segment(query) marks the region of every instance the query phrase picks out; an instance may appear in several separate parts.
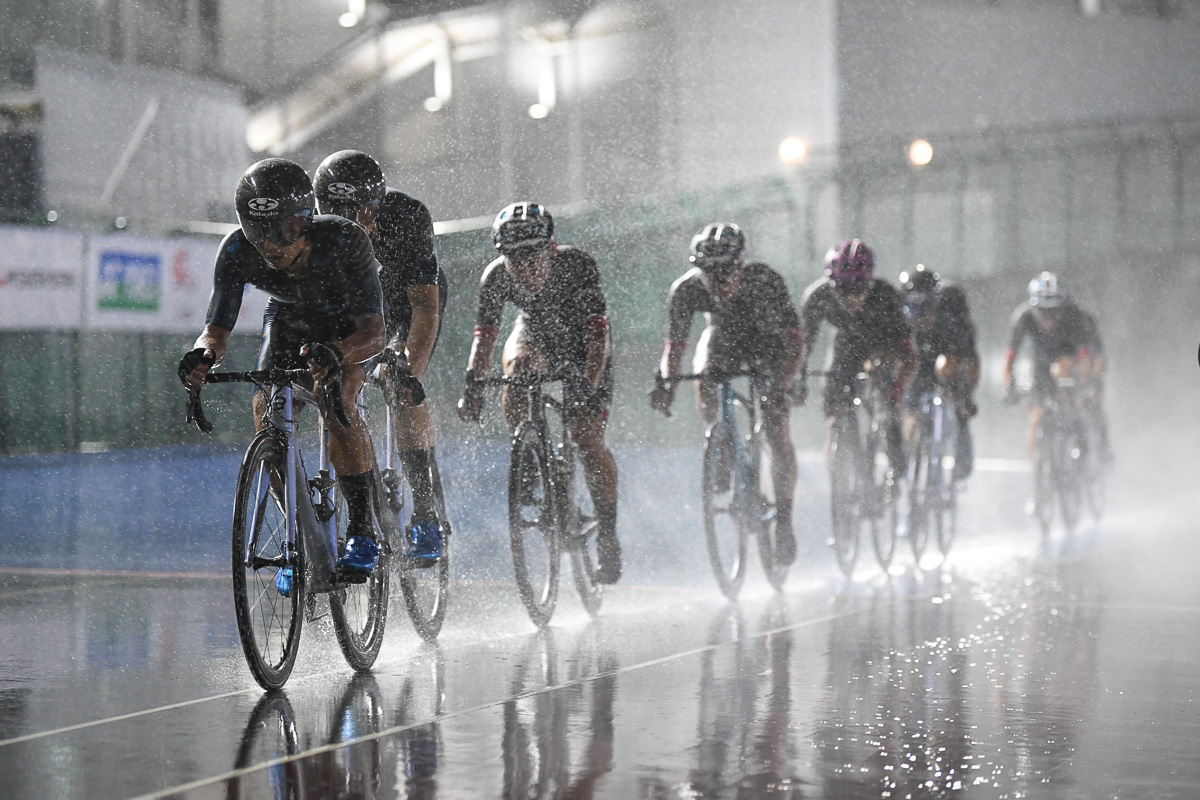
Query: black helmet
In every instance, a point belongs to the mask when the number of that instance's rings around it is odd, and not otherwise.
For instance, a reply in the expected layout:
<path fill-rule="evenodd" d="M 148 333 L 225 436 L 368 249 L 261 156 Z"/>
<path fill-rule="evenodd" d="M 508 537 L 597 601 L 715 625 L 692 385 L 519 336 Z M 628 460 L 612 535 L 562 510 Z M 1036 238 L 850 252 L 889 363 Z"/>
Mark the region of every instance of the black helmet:
<path fill-rule="evenodd" d="M 746 246 L 745 235 L 735 223 L 713 223 L 708 225 L 692 239 L 690 246 L 690 261 L 706 272 L 723 268 L 727 270 L 741 264 L 744 258 Z"/>
<path fill-rule="evenodd" d="M 375 159 L 365 153 L 355 150 L 342 150 L 329 155 L 318 167 L 314 175 L 313 182 L 318 209 L 321 214 L 335 214 L 351 219 L 356 219 L 359 205 L 377 205 L 382 202 L 387 190 L 383 173 Z"/>
<path fill-rule="evenodd" d="M 243 173 L 237 185 L 235 200 L 237 216 L 247 239 L 254 245 L 269 241 L 281 246 L 291 245 L 305 234 L 312 218 L 315 206 L 313 188 L 306 172 L 298 164 L 282 158 L 268 158 L 254 164 Z"/>
<path fill-rule="evenodd" d="M 907 271 L 900 274 L 899 280 L 902 290 L 906 293 L 914 292 L 929 293 L 935 292 L 940 283 L 940 275 L 919 263 L 911 272 Z"/>
<path fill-rule="evenodd" d="M 555 223 L 550 213 L 540 204 L 529 202 L 517 202 L 506 207 L 497 214 L 492 225 L 492 239 L 495 249 L 506 255 L 518 250 L 539 249 L 550 247 L 555 242 Z"/>
<path fill-rule="evenodd" d="M 918 318 L 923 316 L 930 308 L 935 299 L 937 291 L 940 285 L 940 275 L 919 263 L 912 271 L 902 272 L 899 277 L 899 281 L 903 296 L 905 310 L 910 318 Z"/>

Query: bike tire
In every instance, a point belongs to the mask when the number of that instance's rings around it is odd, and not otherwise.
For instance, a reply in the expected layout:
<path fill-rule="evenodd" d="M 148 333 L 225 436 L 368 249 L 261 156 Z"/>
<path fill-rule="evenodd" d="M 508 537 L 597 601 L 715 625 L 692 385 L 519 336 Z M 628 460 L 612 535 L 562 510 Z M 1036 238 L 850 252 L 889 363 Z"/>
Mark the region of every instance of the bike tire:
<path fill-rule="evenodd" d="M 910 461 L 906 478 L 908 485 L 906 523 L 906 533 L 915 563 L 919 563 L 927 543 L 932 504 L 931 493 L 934 489 L 931 474 L 930 451 L 930 436 L 928 422 L 923 416 L 918 421 L 912 432 L 912 437 L 909 444 L 909 457 Z"/>
<path fill-rule="evenodd" d="M 778 563 L 776 539 L 777 513 L 775 502 L 771 452 L 765 441 L 758 442 L 757 463 L 747 470 L 748 475 L 757 476 L 757 481 L 748 510 L 757 540 L 761 565 L 768 584 L 777 592 L 782 591 L 791 565 Z"/>
<path fill-rule="evenodd" d="M 876 415 L 872 421 L 868 446 L 864 465 L 869 475 L 873 502 L 873 511 L 870 522 L 872 546 L 878 563 L 886 573 L 894 555 L 899 525 L 899 511 L 902 480 L 898 478 L 889 458 L 885 424 L 881 415 Z"/>
<path fill-rule="evenodd" d="M 943 409 L 942 426 L 943 432 L 939 449 L 935 451 L 937 478 L 935 485 L 937 502 L 935 512 L 935 523 L 938 546 L 943 558 L 947 556 L 952 544 L 956 531 L 957 519 L 957 486 L 954 475 L 959 431 L 955 412 L 949 409 Z"/>
<path fill-rule="evenodd" d="M 1059 428 L 1055 451 L 1055 480 L 1061 517 L 1065 528 L 1068 534 L 1074 533 L 1082 514 L 1083 501 L 1082 480 L 1083 459 L 1086 455 L 1086 447 L 1079 431 L 1068 428 Z"/>
<path fill-rule="evenodd" d="M 268 691 L 261 696 L 251 713 L 240 740 L 233 768 L 240 770 L 261 767 L 269 763 L 281 761 L 301 751 L 294 711 L 286 694 L 280 691 Z M 230 788 L 240 790 L 240 785 L 235 782 Z M 240 796 L 239 790 L 235 796 Z"/>
<path fill-rule="evenodd" d="M 288 553 L 286 512 L 270 491 L 273 483 L 278 495 L 284 487 L 285 447 L 272 433 L 262 432 L 256 436 L 246 451 L 239 473 L 235 498 L 232 538 L 232 572 L 235 614 L 241 644 L 248 667 L 260 686 L 267 690 L 277 690 L 285 684 L 291 673 L 298 653 L 304 614 L 306 588 L 303 537 L 298 535 L 294 550 Z M 282 596 L 276 587 L 276 575 L 285 565 L 291 567 L 293 576 L 289 597 Z M 307 487 L 297 492 L 297 501 L 301 502 Z"/>
<path fill-rule="evenodd" d="M 745 488 L 738 485 L 742 479 L 738 474 L 736 436 L 733 426 L 723 419 L 718 419 L 708 431 L 705 438 L 702 473 L 702 506 L 706 545 L 710 563 L 720 590 L 729 599 L 736 600 L 744 579 L 748 533 L 742 507 Z"/>
<path fill-rule="evenodd" d="M 575 588 L 585 609 L 590 616 L 597 617 L 603 601 L 604 587 L 596 581 L 599 562 L 597 538 L 598 524 L 594 511 L 590 506 L 590 496 L 582 479 L 582 469 L 575 464 L 560 463 L 559 470 L 570 470 L 574 473 L 569 479 L 564 475 L 560 481 L 560 508 L 565 511 L 560 517 L 560 537 L 568 552 Z"/>
<path fill-rule="evenodd" d="M 839 567 L 846 577 L 852 576 L 857 557 L 862 514 L 862 494 L 860 461 L 861 455 L 856 419 L 850 411 L 844 414 L 835 422 L 831 437 L 829 462 L 831 494 L 832 544 Z"/>
<path fill-rule="evenodd" d="M 329 606 L 336 640 L 349 666 L 359 672 L 369 670 L 377 659 L 384 638 L 390 593 L 390 556 L 396 537 L 394 530 L 379 511 L 378 500 L 382 495 L 382 484 L 378 479 L 372 493 L 375 499 L 375 533 L 380 546 L 380 561 L 364 583 L 344 583 L 329 593 Z M 344 546 L 348 515 L 344 500 L 339 492 L 336 507 L 336 524 L 338 532 L 339 548 Z"/>
<path fill-rule="evenodd" d="M 1049 538 L 1053 521 L 1056 489 L 1054 478 L 1054 471 L 1051 436 L 1048 423 L 1049 409 L 1043 415 L 1036 436 L 1033 468 L 1034 476 L 1034 496 L 1033 501 L 1034 517 L 1038 524 L 1043 541 Z"/>
<path fill-rule="evenodd" d="M 452 528 L 447 516 L 440 472 L 436 460 L 431 465 L 432 472 L 435 508 L 443 529 L 441 557 L 431 565 L 428 561 L 410 559 L 405 555 L 407 523 L 405 509 L 412 509 L 411 486 L 398 475 L 395 485 L 385 482 L 388 512 L 395 521 L 397 540 L 393 564 L 397 572 L 407 612 L 416 632 L 424 641 L 435 641 L 442 628 L 449 600 L 452 547 Z"/>
<path fill-rule="evenodd" d="M 546 448 L 543 430 L 528 420 L 518 427 L 512 442 L 508 492 L 510 541 L 516 582 L 519 594 L 533 623 L 541 629 L 548 626 L 556 605 L 558 591 L 561 547 L 558 525 L 558 511 L 551 465 Z"/>

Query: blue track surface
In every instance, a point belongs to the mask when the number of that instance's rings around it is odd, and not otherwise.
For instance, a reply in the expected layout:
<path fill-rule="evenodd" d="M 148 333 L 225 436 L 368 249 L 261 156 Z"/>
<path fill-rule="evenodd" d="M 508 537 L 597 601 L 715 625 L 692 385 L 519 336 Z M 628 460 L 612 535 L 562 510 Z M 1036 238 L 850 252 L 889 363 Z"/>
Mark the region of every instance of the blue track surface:
<path fill-rule="evenodd" d="M 242 451 L 216 447 L 180 447 L 150 450 L 8 458 L 0 461 L 0 566 L 51 569 L 227 572 L 232 500 Z M 706 574 L 699 503 L 699 449 L 661 450 L 625 448 L 615 451 L 621 473 L 620 532 L 627 558 L 637 559 L 640 574 L 651 578 L 655 573 Z M 455 534 L 455 574 L 476 578 L 511 579 L 506 519 L 507 442 L 495 439 L 477 444 L 440 444 L 438 451 Z M 825 511 L 818 496 L 806 504 L 803 498 L 814 477 L 803 464 L 797 503 L 798 518 L 811 512 L 817 525 L 822 523 Z"/>

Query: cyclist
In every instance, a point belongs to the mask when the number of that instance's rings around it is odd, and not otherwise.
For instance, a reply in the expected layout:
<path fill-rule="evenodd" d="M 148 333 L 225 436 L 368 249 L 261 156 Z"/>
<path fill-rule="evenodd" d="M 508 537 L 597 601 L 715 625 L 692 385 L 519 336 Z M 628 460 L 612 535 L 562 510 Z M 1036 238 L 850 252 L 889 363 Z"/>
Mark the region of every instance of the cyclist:
<path fill-rule="evenodd" d="M 376 479 L 372 441 L 354 403 L 363 381 L 362 372 L 347 367 L 376 355 L 384 347 L 384 322 L 380 284 L 370 240 L 360 226 L 335 216 L 314 216 L 315 200 L 311 181 L 301 166 L 281 158 L 268 158 L 249 167 L 238 182 L 235 201 L 241 227 L 225 237 L 216 256 L 213 289 L 203 331 L 179 365 L 179 375 L 187 386 L 198 389 L 210 368 L 222 362 L 248 284 L 269 293 L 256 369 L 309 367 L 314 380 L 324 385 L 341 375 L 342 400 L 353 424 L 348 428 L 330 424 L 330 458 L 348 508 L 349 524 L 346 547 L 336 565 L 343 574 L 369 574 L 377 564 L 379 552 L 371 522 L 371 498 Z M 268 398 L 256 391 L 252 402 L 256 423 L 261 428 Z M 291 588 L 283 569 L 278 587 L 285 596 Z"/>
<path fill-rule="evenodd" d="M 670 379 L 681 373 L 681 365 L 695 312 L 705 313 L 708 323 L 699 338 L 694 358 L 694 372 L 722 371 L 731 372 L 748 363 L 753 373 L 752 390 L 761 400 L 763 431 L 771 449 L 777 514 L 776 537 L 779 563 L 791 564 L 796 554 L 792 517 L 796 464 L 790 429 L 790 404 L 787 393 L 799 365 L 803 342 L 800 319 L 781 275 L 763 262 L 746 262 L 746 237 L 737 224 L 712 223 L 693 236 L 689 259 L 694 266 L 672 284 L 668 297 L 668 333 L 661 363 L 655 375 L 657 385 L 649 393 L 652 408 L 667 413 L 673 401 L 677 382 Z M 717 383 L 709 379 L 698 382 L 698 406 L 707 430 L 718 420 Z"/>
<path fill-rule="evenodd" d="M 1088 331 L 1089 350 L 1088 379 L 1083 396 L 1084 410 L 1092 416 L 1099 439 L 1098 443 L 1102 460 L 1106 463 L 1112 462 L 1112 451 L 1109 437 L 1108 422 L 1104 406 L 1104 380 L 1107 367 L 1107 358 L 1094 314 L 1081 310 L 1085 326 Z"/>
<path fill-rule="evenodd" d="M 409 375 L 422 380 L 437 342 L 447 295 L 446 276 L 438 265 L 431 216 L 425 205 L 415 198 L 386 186 L 383 172 L 374 158 L 357 150 L 342 150 L 329 155 L 318 167 L 313 178 L 317 207 L 321 214 L 335 214 L 357 222 L 370 236 L 379 265 L 379 277 L 383 293 L 388 351 L 404 357 Z M 436 509 L 433 486 L 435 434 L 428 404 L 415 405 L 404 375 L 395 359 L 385 352 L 386 360 L 378 366 L 389 387 L 388 400 L 394 409 L 398 424 L 396 433 L 397 449 L 413 492 L 413 513 L 409 533 L 409 556 L 430 561 L 441 557 L 443 533 Z M 363 370 L 358 364 L 348 369 Z"/>
<path fill-rule="evenodd" d="M 921 395 L 928 393 L 938 381 L 946 386 L 955 405 L 958 427 L 956 443 L 954 478 L 961 481 L 971 474 L 973 466 L 973 447 L 968 422 L 978 411 L 972 395 L 978 383 L 980 359 L 976 344 L 976 333 L 965 292 L 959 287 L 946 284 L 937 273 L 919 264 L 914 270 L 901 273 L 899 277 L 905 312 L 913 328 L 917 366 L 909 388 L 906 405 L 905 438 L 909 439 L 917 418 Z"/>
<path fill-rule="evenodd" d="M 874 253 L 863 241 L 853 238 L 830 248 L 825 257 L 825 276 L 812 283 L 804 292 L 801 309 L 804 348 L 800 381 L 797 387 L 798 402 L 803 402 L 808 394 L 805 380 L 807 363 L 822 322 L 827 322 L 838 330 L 833 342 L 833 357 L 823 396 L 823 411 L 827 419 L 827 453 L 835 421 L 849 406 L 854 397 L 853 382 L 858 374 L 868 368 L 876 385 L 881 386 L 888 418 L 887 437 L 889 456 L 893 468 L 902 471 L 907 467 L 900 425 L 900 402 L 916 364 L 910 328 L 899 292 L 888 282 L 874 277 Z"/>
<path fill-rule="evenodd" d="M 1029 400 L 1029 426 L 1027 434 L 1027 447 L 1032 459 L 1036 438 L 1036 431 L 1043 412 L 1045 399 L 1054 392 L 1056 379 L 1076 378 L 1085 386 L 1089 381 L 1095 325 L 1089 322 L 1084 313 L 1070 298 L 1056 275 L 1047 271 L 1033 278 L 1028 285 L 1028 301 L 1017 307 L 1013 313 L 1010 328 L 1010 340 L 1003 368 L 1003 381 L 1006 388 L 1006 401 L 1016 403 L 1013 368 L 1019 348 L 1027 341 L 1031 343 L 1032 383 Z"/>
<path fill-rule="evenodd" d="M 612 345 L 605 298 L 596 261 L 582 250 L 557 244 L 553 217 L 541 204 L 520 201 L 500 210 L 492 225 L 492 242 L 499 256 L 485 268 L 479 290 L 474 337 L 470 352 L 463 395 L 457 406 L 464 421 L 478 421 L 482 410 L 484 385 L 475 379 L 488 373 L 504 306 L 509 302 L 520 310 L 502 352 L 502 366 L 508 376 L 550 371 L 566 373 L 563 389 L 567 431 L 577 445 L 598 522 L 598 583 L 615 583 L 621 575 L 621 551 L 616 532 L 617 504 L 617 466 L 604 441 L 613 389 Z M 504 416 L 512 432 L 527 416 L 527 393 L 507 391 L 503 395 Z"/>

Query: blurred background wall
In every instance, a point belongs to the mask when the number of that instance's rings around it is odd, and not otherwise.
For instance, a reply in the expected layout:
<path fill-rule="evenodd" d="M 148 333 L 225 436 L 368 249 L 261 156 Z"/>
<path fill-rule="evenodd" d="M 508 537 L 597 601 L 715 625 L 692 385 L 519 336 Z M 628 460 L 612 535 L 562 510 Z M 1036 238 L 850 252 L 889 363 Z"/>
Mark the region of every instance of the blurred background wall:
<path fill-rule="evenodd" d="M 312 169 L 329 151 L 362 148 L 380 159 L 392 185 L 424 199 L 439 222 L 438 248 L 454 293 L 430 382 L 445 435 L 466 435 L 451 414 L 472 324 L 474 286 L 489 255 L 484 227 L 498 207 L 521 196 L 548 202 L 562 223 L 563 239 L 591 250 L 602 264 L 614 317 L 620 388 L 613 430 L 630 442 L 679 440 L 678 429 L 654 423 L 641 396 L 661 344 L 665 290 L 684 269 L 687 240 L 707 220 L 734 219 L 750 231 L 752 254 L 781 270 L 796 294 L 819 273 L 822 254 L 836 240 L 858 234 L 876 248 L 885 277 L 922 262 L 967 285 L 974 302 L 992 389 L 1008 315 L 1036 270 L 1060 270 L 1085 305 L 1098 311 L 1114 357 L 1113 403 L 1121 410 L 1176 403 L 1179 369 L 1192 368 L 1192 344 L 1176 345 L 1200 293 L 1195 271 L 1200 205 L 1200 4 L 1176 0 L 836 0 L 455 2 L 152 0 L 0 0 L 0 214 L 12 231 L 72 230 L 84 238 L 80 260 L 100 235 L 195 242 L 212 250 L 232 221 L 232 189 L 242 169 L 267 154 L 285 155 Z M 195 335 L 184 330 L 32 328 L 11 321 L 0 334 L 0 452 L 133 446 L 199 440 L 183 427 L 173 363 Z M 0 299 L 18 283 L 4 277 L 28 269 L 27 251 L 0 244 Z M 1010 450 L 1019 418 L 985 406 L 1000 419 L 991 447 Z M 233 396 L 227 438 L 243 437 L 250 423 Z M 249 363 L 257 343 L 240 335 L 234 362 Z M 911 156 L 916 139 L 928 142 L 928 164 Z M 1133 415 L 1133 425 L 1153 425 L 1155 415 Z"/>

